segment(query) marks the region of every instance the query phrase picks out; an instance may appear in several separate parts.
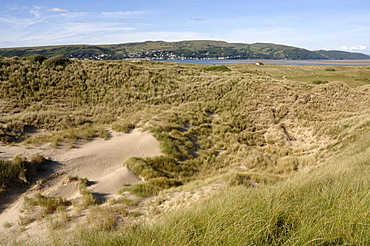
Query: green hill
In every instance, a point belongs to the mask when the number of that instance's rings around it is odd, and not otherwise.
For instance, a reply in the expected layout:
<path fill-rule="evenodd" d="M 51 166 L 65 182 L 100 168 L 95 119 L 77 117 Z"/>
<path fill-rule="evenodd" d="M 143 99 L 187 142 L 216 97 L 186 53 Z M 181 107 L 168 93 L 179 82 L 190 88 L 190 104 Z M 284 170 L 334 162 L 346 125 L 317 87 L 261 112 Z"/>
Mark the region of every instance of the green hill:
<path fill-rule="evenodd" d="M 205 40 L 201 41 L 186 41 L 176 42 L 152 41 L 111 45 L 72 45 L 56 46 L 0 49 L 0 55 L 4 57 L 11 57 L 15 56 L 22 57 L 30 56 L 38 54 L 47 57 L 51 57 L 57 55 L 62 55 L 70 58 L 100 60 L 109 60 L 137 58 L 162 59 L 192 59 L 196 58 L 200 59 L 205 58 L 250 59 L 313 59 L 370 59 L 370 56 L 359 53 L 355 53 L 340 51 L 311 51 L 304 49 L 290 46 L 264 43 L 247 44 L 237 43 L 229 43 L 221 41 L 210 41 Z"/>
<path fill-rule="evenodd" d="M 346 60 L 359 59 L 369 59 L 369 56 L 362 54 L 342 51 L 328 50 L 330 51 L 320 50 L 315 52 L 317 53 L 324 56 L 329 58 L 330 59 L 338 59 L 336 60 L 342 59 Z"/>

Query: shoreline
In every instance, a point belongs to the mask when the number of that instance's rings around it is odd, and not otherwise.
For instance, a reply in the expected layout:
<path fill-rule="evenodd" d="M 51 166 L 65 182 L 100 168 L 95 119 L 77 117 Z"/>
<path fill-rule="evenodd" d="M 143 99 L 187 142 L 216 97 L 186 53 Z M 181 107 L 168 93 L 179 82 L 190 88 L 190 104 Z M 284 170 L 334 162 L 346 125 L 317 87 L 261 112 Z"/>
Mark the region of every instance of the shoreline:
<path fill-rule="evenodd" d="M 228 59 L 230 60 L 224 59 L 202 60 L 194 60 L 191 59 L 187 60 L 153 60 L 159 62 L 168 62 L 188 64 L 209 65 L 222 65 L 245 64 L 250 64 L 254 65 L 257 63 L 262 63 L 266 65 L 331 65 L 336 66 L 334 65 L 345 66 L 370 66 L 370 60 L 292 60 L 256 59 L 250 60 L 244 59 L 246 60 Z"/>
<path fill-rule="evenodd" d="M 248 62 L 252 63 L 257 62 L 262 62 L 266 64 L 277 64 L 275 63 L 282 64 L 300 64 L 305 63 L 310 64 L 314 64 L 339 65 L 349 64 L 358 65 L 369 65 L 370 67 L 370 60 L 238 60 L 232 61 L 234 60 L 228 60 L 228 62 L 233 63 L 243 63 Z"/>

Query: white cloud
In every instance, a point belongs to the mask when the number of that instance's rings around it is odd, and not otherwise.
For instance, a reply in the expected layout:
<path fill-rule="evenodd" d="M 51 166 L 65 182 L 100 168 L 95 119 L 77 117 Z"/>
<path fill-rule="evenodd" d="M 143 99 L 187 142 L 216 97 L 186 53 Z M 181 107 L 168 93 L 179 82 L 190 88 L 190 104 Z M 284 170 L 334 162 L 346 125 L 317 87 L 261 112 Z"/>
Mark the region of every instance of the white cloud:
<path fill-rule="evenodd" d="M 200 18 L 191 18 L 191 20 L 198 21 L 204 21 L 206 19 Z"/>
<path fill-rule="evenodd" d="M 114 44 L 130 42 L 137 42 L 145 40 L 163 40 L 170 41 L 193 40 L 201 39 L 202 40 L 210 38 L 199 33 L 193 32 L 138 32 L 134 28 L 120 27 L 113 24 L 111 25 L 84 24 L 76 23 L 70 23 L 63 26 L 61 30 L 57 31 L 49 31 L 42 33 L 34 34 L 14 33 L 5 40 L 0 40 L 0 47 L 23 47 L 47 45 L 79 44 Z"/>
<path fill-rule="evenodd" d="M 41 7 L 39 6 L 34 6 L 33 9 L 30 10 L 30 13 L 34 15 L 36 18 L 40 18 L 41 15 L 40 10 L 41 12 Z"/>
<path fill-rule="evenodd" d="M 342 46 L 341 49 L 343 50 L 350 51 L 363 50 L 367 50 L 367 46 L 361 45 L 357 46 L 353 46 L 353 47 Z"/>
<path fill-rule="evenodd" d="M 140 16 L 145 15 L 151 13 L 148 11 L 118 11 L 114 12 L 102 12 L 102 16 L 104 17 L 121 18 L 126 18 Z"/>
<path fill-rule="evenodd" d="M 145 40 L 152 40 L 154 41 L 159 40 L 171 41 L 194 40 L 204 40 L 209 38 L 209 36 L 207 36 L 202 33 L 194 32 L 168 31 L 160 32 L 151 31 L 147 32 L 133 32 L 115 36 L 111 36 L 111 41 L 106 40 L 105 42 L 114 43 L 133 42 L 137 42 Z"/>
<path fill-rule="evenodd" d="M 0 22 L 7 23 L 16 28 L 24 28 L 40 23 L 44 21 L 44 18 L 24 18 L 8 17 L 0 17 Z"/>
<path fill-rule="evenodd" d="M 370 47 L 368 46 L 362 45 L 356 45 L 358 46 L 353 46 L 349 47 L 347 46 L 343 46 L 338 50 L 341 50 L 351 52 L 355 52 L 367 54 L 370 54 Z"/>
<path fill-rule="evenodd" d="M 125 31 L 123 32 L 136 30 L 136 28 L 117 25 L 116 23 L 82 23 L 80 22 L 78 23 L 75 22 L 71 24 L 64 24 L 64 27 L 62 27 L 61 32 L 65 32 L 70 34 L 71 35 L 75 35 L 77 36 L 83 34 L 89 34 L 92 36 L 97 33 L 100 32 L 114 32 Z"/>
<path fill-rule="evenodd" d="M 51 8 L 53 9 L 48 9 L 49 12 L 60 12 L 65 13 L 69 12 L 69 11 L 65 9 L 55 8 Z"/>

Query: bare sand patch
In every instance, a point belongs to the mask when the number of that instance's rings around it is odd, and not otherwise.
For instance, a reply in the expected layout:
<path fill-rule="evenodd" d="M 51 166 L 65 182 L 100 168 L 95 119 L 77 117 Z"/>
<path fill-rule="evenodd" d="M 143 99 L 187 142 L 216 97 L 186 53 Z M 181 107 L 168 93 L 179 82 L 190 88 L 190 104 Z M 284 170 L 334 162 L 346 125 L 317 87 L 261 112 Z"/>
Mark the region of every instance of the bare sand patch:
<path fill-rule="evenodd" d="M 144 157 L 149 157 L 161 155 L 159 142 L 149 133 L 140 131 L 136 129 L 129 134 L 125 134 L 112 131 L 110 133 L 111 137 L 108 140 L 98 139 L 85 143 L 74 148 L 59 148 L 55 149 L 48 145 L 36 148 L 26 148 L 23 146 L 0 146 L 0 158 L 9 159 L 16 155 L 20 155 L 26 157 L 30 157 L 39 154 L 51 159 L 56 163 L 53 169 L 53 177 L 42 187 L 33 187 L 20 196 L 17 201 L 9 205 L 0 215 L 0 232 L 5 231 L 19 229 L 18 220 L 20 215 L 22 215 L 19 211 L 22 205 L 24 196 L 30 197 L 39 192 L 52 197 L 62 197 L 68 199 L 74 199 L 80 196 L 76 182 L 64 182 L 68 176 L 77 176 L 81 178 L 87 178 L 91 184 L 88 188 L 91 192 L 106 199 L 115 196 L 123 184 L 133 184 L 141 181 L 140 177 L 136 176 L 132 171 L 121 165 L 126 158 L 133 156 Z M 3 228 L 4 222 L 13 225 L 11 228 Z"/>

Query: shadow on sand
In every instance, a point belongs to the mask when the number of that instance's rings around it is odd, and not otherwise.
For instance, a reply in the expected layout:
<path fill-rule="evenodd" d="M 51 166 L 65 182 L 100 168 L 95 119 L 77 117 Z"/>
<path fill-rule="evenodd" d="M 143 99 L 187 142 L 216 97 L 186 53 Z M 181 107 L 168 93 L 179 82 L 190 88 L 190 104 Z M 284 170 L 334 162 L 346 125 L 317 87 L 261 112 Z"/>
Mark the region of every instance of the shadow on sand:
<path fill-rule="evenodd" d="M 21 195 L 25 193 L 35 185 L 37 180 L 41 180 L 45 183 L 58 177 L 65 173 L 60 173 L 56 172 L 61 164 L 56 161 L 47 160 L 45 167 L 40 170 L 34 171 L 27 173 L 28 183 L 23 185 L 19 184 L 15 184 L 9 187 L 4 191 L 0 193 L 0 213 L 2 213 L 6 208 L 17 200 Z M 32 163 L 27 163 L 27 165 L 32 165 Z"/>

